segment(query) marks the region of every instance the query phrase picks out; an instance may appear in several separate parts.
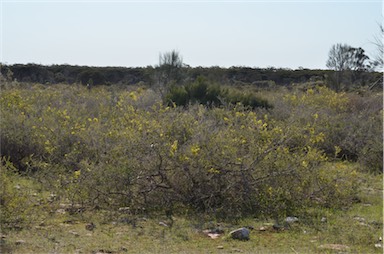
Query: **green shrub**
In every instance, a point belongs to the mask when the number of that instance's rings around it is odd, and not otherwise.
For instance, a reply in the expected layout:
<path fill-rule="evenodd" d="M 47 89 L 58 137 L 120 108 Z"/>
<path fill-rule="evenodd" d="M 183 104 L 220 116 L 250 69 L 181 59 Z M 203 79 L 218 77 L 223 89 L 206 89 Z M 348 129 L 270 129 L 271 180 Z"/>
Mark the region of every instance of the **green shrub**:
<path fill-rule="evenodd" d="M 326 152 L 330 158 L 340 158 L 344 160 L 357 161 L 363 166 L 362 169 L 378 173 L 382 172 L 383 163 L 382 136 L 382 98 L 381 94 L 367 94 L 364 96 L 342 92 L 338 93 L 325 87 L 321 87 L 310 88 L 303 92 L 298 90 L 285 95 L 283 101 L 276 102 L 277 105 L 272 113 L 277 118 L 293 126 L 297 125 L 300 126 L 315 122 L 318 127 L 317 131 L 323 135 L 323 142 L 318 143 L 316 147 Z M 299 136 L 298 139 L 292 139 L 293 143 L 301 141 Z"/>
<path fill-rule="evenodd" d="M 187 106 L 189 103 L 189 97 L 190 99 L 188 92 L 184 86 L 182 86 L 173 85 L 170 89 L 168 94 L 166 96 L 166 104 L 170 105 L 175 104 L 181 106 Z"/>
<path fill-rule="evenodd" d="M 187 86 L 186 87 L 189 97 L 192 102 L 197 102 L 202 104 L 206 104 L 208 101 L 206 97 L 207 97 L 208 85 L 209 87 L 208 83 L 203 77 L 199 76 L 195 82 Z"/>
<path fill-rule="evenodd" d="M 268 109 L 274 107 L 265 99 L 260 98 L 254 94 L 250 92 L 241 92 L 237 91 L 233 88 L 225 98 L 229 103 L 235 104 L 240 103 L 245 106 L 248 106 L 254 109 L 257 108 L 264 108 Z"/>
<path fill-rule="evenodd" d="M 254 93 L 250 92 L 241 92 L 234 88 L 228 89 L 222 88 L 217 84 L 212 84 L 207 81 L 203 76 L 199 76 L 196 81 L 190 84 L 183 86 L 177 86 L 175 85 L 171 86 L 170 90 L 166 97 L 166 101 L 168 105 L 173 103 L 177 105 L 184 106 L 195 103 L 212 106 L 219 106 L 224 103 L 233 104 L 241 103 L 243 105 L 254 109 L 259 107 L 264 108 L 272 108 L 272 105 L 265 99 L 257 97 Z"/>
<path fill-rule="evenodd" d="M 140 102 L 148 94 L 146 90 L 128 90 L 124 88 L 100 86 L 89 90 L 82 86 L 59 85 L 54 87 L 32 85 L 28 87 L 11 87 L 3 90 L 0 98 L 2 119 L 0 123 L 2 139 L 9 140 L 2 146 L 2 153 L 12 147 L 23 148 L 23 153 L 10 153 L 10 160 L 16 164 L 25 165 L 29 176 L 39 180 L 44 186 L 57 194 L 61 200 L 91 208 L 117 209 L 125 205 L 137 212 L 177 211 L 178 210 L 206 213 L 223 218 L 235 218 L 248 215 L 282 217 L 289 214 L 297 214 L 316 203 L 313 198 L 325 199 L 320 189 L 333 190 L 349 176 L 340 174 L 337 182 L 329 178 L 319 181 L 324 173 L 322 164 L 328 160 L 321 148 L 327 139 L 324 122 L 330 111 L 319 111 L 325 99 L 333 112 L 347 112 L 342 94 L 334 94 L 326 90 L 312 91 L 297 97 L 287 96 L 285 103 L 293 109 L 291 115 L 286 118 L 271 117 L 252 110 L 246 105 L 237 104 L 232 107 L 208 107 L 204 105 L 190 105 L 184 100 L 177 101 L 189 107 L 168 107 L 160 103 L 142 107 Z M 189 90 L 184 87 L 176 86 L 171 89 L 177 96 L 169 101 L 175 103 L 176 98 L 189 98 L 188 91 L 196 97 L 209 95 L 213 97 L 221 90 L 200 79 Z M 339 195 L 327 194 L 327 204 L 336 207 L 344 206 L 351 200 L 354 193 L 351 185 L 346 184 Z"/>
<path fill-rule="evenodd" d="M 181 106 L 186 106 L 190 104 L 197 103 L 205 105 L 217 105 L 217 106 L 221 104 L 220 98 L 224 95 L 225 91 L 220 88 L 219 85 L 210 84 L 205 78 L 199 76 L 196 81 L 190 84 L 183 86 L 171 85 L 169 92 L 166 96 L 166 104 L 170 105 L 175 104 Z"/>

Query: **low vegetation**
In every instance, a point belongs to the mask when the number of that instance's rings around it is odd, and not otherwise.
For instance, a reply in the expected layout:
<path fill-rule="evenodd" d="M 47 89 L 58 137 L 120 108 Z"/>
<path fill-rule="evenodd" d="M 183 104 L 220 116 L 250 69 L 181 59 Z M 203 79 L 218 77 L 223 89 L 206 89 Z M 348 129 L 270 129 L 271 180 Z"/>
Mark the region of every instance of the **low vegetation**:
<path fill-rule="evenodd" d="M 164 97 L 156 91 L 156 87 L 138 86 L 98 86 L 90 88 L 80 85 L 49 85 L 3 82 L 0 99 L 1 121 L 1 221 L 2 229 L 8 236 L 3 246 L 17 252 L 32 250 L 37 252 L 49 250 L 61 252 L 151 252 L 155 248 L 163 252 L 171 252 L 216 250 L 218 244 L 228 252 L 237 248 L 250 252 L 257 244 L 262 252 L 270 250 L 270 243 L 282 241 L 287 244 L 271 251 L 282 252 L 317 252 L 321 243 L 337 243 L 349 245 L 352 251 L 373 252 L 382 228 L 381 174 L 383 165 L 382 130 L 382 92 L 365 91 L 358 93 L 335 92 L 324 86 L 305 84 L 298 88 L 253 89 L 225 88 L 199 78 L 189 84 L 171 87 Z M 271 221 L 276 224 L 282 223 L 287 216 L 298 216 L 300 224 L 278 234 L 260 231 L 253 240 L 241 246 L 227 239 L 221 239 L 219 244 L 196 233 L 208 227 L 208 221 L 221 222 L 228 229 L 244 222 L 258 228 Z M 355 216 L 364 216 L 364 224 L 359 230 L 364 233 L 353 235 L 339 228 L 347 225 L 349 230 L 357 230 Z M 35 243 L 17 243 L 17 237 L 25 238 L 28 231 L 36 237 Z M 89 233 L 83 229 L 85 222 L 95 221 L 99 228 Z M 295 237 L 299 237 L 314 244 L 300 245 Z M 104 244 L 86 243 L 87 239 L 96 238 Z M 166 220 L 167 228 L 157 224 L 160 219 Z M 327 218 L 327 222 L 321 222 L 322 217 Z"/>
<path fill-rule="evenodd" d="M 185 107 L 194 104 L 201 104 L 210 107 L 226 105 L 230 104 L 234 105 L 239 104 L 253 109 L 261 107 L 267 109 L 272 107 L 272 105 L 268 103 L 268 101 L 257 96 L 251 92 L 241 92 L 237 89 L 229 87 L 222 88 L 220 85 L 209 82 L 206 78 L 199 76 L 194 82 L 183 86 L 172 84 L 165 98 L 167 105 L 183 106 Z"/>

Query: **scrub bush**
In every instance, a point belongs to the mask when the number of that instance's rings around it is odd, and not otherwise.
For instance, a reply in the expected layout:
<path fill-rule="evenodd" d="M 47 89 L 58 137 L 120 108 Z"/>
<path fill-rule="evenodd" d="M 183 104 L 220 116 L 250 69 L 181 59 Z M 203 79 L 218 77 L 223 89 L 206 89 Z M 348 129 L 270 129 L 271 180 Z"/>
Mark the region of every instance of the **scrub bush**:
<path fill-rule="evenodd" d="M 233 88 L 222 88 L 216 84 L 212 84 L 200 75 L 195 82 L 184 86 L 172 85 L 166 97 L 166 104 L 170 105 L 174 104 L 180 106 L 187 106 L 194 103 L 211 106 L 219 106 L 223 104 L 230 104 L 235 105 L 240 102 L 243 105 L 254 109 L 259 107 L 264 108 L 272 108 L 272 105 L 265 99 L 260 98 L 251 92 L 241 92 Z"/>
<path fill-rule="evenodd" d="M 364 170 L 376 173 L 382 172 L 383 165 L 382 128 L 382 95 L 373 93 L 364 95 L 360 95 L 352 93 L 336 92 L 325 87 L 319 86 L 309 89 L 304 92 L 297 90 L 284 96 L 284 100 L 276 103 L 276 107 L 272 113 L 273 117 L 282 120 L 292 126 L 302 126 L 312 122 L 316 123 L 318 133 L 323 135 L 322 141 L 315 146 L 324 151 L 328 157 L 359 162 Z M 301 140 L 299 136 L 297 141 Z"/>
<path fill-rule="evenodd" d="M 264 216 L 277 218 L 299 213 L 308 207 L 325 204 L 332 207 L 347 206 L 355 194 L 348 183 L 340 190 L 340 181 L 349 181 L 346 175 L 325 174 L 322 166 L 328 159 L 321 146 L 327 139 L 320 112 L 316 115 L 311 109 L 320 110 L 324 95 L 337 113 L 346 111 L 342 95 L 334 94 L 321 90 L 286 99 L 293 110 L 292 115 L 284 119 L 274 118 L 241 104 L 223 107 L 211 107 L 195 104 L 186 108 L 167 106 L 160 102 L 149 105 L 145 97 L 153 96 L 152 91 L 142 88 L 135 90 L 123 88 L 100 86 L 89 89 L 82 86 L 59 85 L 52 87 L 32 85 L 16 88 L 12 87 L 3 89 L 0 99 L 2 120 L 1 124 L 1 138 L 8 141 L 2 144 L 2 155 L 9 155 L 12 162 L 21 166 L 21 170 L 40 182 L 44 188 L 56 193 L 60 199 L 89 208 L 116 209 L 129 206 L 132 212 L 193 212 L 204 213 L 223 218 L 238 218 L 244 216 Z M 199 98 L 204 87 L 209 91 L 210 86 L 205 86 L 201 79 L 190 92 Z M 318 204 L 319 199 L 327 201 Z"/>

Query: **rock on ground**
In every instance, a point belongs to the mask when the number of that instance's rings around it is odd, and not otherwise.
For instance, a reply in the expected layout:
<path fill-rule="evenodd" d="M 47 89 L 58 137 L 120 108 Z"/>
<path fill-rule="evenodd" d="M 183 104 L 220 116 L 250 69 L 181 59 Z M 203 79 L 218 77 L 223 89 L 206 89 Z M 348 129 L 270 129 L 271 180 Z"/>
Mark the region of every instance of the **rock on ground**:
<path fill-rule="evenodd" d="M 249 229 L 245 228 L 241 228 L 234 230 L 230 232 L 230 235 L 232 239 L 243 240 L 247 240 L 251 239 L 249 237 L 250 233 Z"/>

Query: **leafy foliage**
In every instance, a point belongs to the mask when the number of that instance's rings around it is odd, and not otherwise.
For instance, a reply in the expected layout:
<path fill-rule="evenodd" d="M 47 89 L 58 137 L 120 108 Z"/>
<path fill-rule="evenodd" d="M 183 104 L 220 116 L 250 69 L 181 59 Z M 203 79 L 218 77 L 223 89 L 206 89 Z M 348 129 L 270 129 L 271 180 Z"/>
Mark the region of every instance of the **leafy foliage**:
<path fill-rule="evenodd" d="M 262 110 L 253 110 L 240 104 L 221 108 L 195 104 L 186 108 L 165 106 L 161 101 L 149 103 L 147 98 L 152 98 L 153 90 L 144 88 L 130 89 L 112 86 L 99 86 L 89 90 L 82 86 L 57 85 L 53 86 L 32 85 L 28 86 L 13 84 L 3 89 L 0 100 L 2 119 L 1 123 L 2 156 L 8 156 L 20 172 L 24 172 L 40 182 L 44 188 L 54 192 L 61 199 L 90 208 L 116 209 L 129 206 L 132 212 L 171 212 L 186 211 L 204 213 L 223 218 L 236 218 L 249 215 L 255 216 L 282 217 L 288 214 L 296 214 L 312 206 L 343 207 L 349 205 L 355 194 L 355 186 L 346 174 L 328 174 L 323 165 L 335 151 L 327 149 L 337 144 L 344 153 L 343 143 L 334 143 L 334 130 L 338 114 L 349 114 L 351 100 L 346 96 L 322 87 L 304 92 L 287 94 L 284 100 L 269 114 Z M 176 97 L 206 102 L 221 90 L 199 79 L 189 87 L 174 86 Z M 283 110 L 290 110 L 286 115 Z"/>

